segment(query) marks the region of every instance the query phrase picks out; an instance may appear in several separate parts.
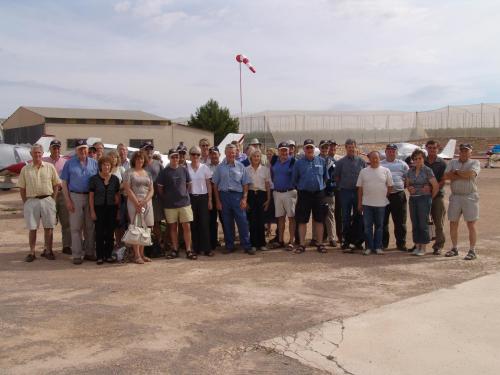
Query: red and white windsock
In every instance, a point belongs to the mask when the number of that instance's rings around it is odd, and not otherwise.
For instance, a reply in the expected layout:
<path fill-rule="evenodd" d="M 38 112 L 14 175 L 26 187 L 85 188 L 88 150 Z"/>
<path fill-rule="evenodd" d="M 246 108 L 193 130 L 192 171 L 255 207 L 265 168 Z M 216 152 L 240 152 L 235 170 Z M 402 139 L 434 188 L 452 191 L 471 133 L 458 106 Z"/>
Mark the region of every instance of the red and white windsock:
<path fill-rule="evenodd" d="M 244 63 L 249 69 L 251 71 L 254 73 L 256 73 L 256 71 L 255 67 L 251 64 L 249 60 L 246 56 L 242 54 L 238 54 L 237 56 L 236 54 L 236 61 L 240 63 Z"/>

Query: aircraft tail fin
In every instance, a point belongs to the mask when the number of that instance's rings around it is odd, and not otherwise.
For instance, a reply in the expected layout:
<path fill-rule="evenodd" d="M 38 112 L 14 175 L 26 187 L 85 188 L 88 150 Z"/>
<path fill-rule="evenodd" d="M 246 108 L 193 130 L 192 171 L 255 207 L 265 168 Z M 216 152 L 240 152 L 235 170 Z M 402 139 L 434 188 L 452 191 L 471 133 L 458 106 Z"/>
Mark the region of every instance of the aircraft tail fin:
<path fill-rule="evenodd" d="M 456 143 L 456 139 L 450 139 L 444 148 L 440 155 L 443 159 L 453 159 L 453 158 L 455 154 Z"/>

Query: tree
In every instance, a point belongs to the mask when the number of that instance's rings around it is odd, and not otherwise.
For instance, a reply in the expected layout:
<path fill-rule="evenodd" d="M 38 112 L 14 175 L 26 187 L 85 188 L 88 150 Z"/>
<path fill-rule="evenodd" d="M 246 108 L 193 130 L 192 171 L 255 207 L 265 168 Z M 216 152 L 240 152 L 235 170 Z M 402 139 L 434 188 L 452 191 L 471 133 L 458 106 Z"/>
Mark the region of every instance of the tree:
<path fill-rule="evenodd" d="M 228 133 L 238 133 L 239 122 L 238 118 L 232 118 L 228 108 L 223 108 L 219 106 L 218 102 L 211 98 L 206 104 L 196 109 L 195 115 L 191 115 L 188 125 L 193 127 L 207 130 L 214 133 L 214 143 L 215 145 L 219 144 Z"/>

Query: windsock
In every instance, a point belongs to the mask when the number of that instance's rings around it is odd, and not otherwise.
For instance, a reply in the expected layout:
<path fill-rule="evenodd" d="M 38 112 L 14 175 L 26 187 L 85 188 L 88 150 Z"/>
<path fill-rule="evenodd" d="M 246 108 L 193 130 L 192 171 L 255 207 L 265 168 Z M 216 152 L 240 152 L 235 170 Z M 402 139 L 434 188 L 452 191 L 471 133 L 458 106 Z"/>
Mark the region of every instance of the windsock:
<path fill-rule="evenodd" d="M 238 54 L 237 56 L 236 54 L 236 61 L 240 63 L 244 63 L 249 69 L 251 72 L 256 73 L 256 71 L 255 67 L 251 64 L 249 60 L 246 56 L 242 54 Z"/>

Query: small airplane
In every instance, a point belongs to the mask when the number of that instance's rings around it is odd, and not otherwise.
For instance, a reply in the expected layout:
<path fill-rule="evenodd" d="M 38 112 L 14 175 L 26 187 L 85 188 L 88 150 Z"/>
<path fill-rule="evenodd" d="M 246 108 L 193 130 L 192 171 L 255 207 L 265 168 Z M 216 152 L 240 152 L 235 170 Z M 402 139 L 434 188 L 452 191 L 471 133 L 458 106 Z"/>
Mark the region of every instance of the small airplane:
<path fill-rule="evenodd" d="M 427 151 L 425 150 L 425 146 L 419 146 L 415 144 L 402 142 L 404 143 L 394 143 L 398 147 L 397 152 L 397 159 L 405 160 L 410 157 L 414 150 L 418 148 L 422 149 L 427 156 Z M 445 160 L 450 160 L 454 158 L 455 154 L 456 143 L 456 139 L 450 139 L 443 149 L 441 153 L 437 156 Z M 385 151 L 380 151 L 381 159 L 385 159 Z"/>

